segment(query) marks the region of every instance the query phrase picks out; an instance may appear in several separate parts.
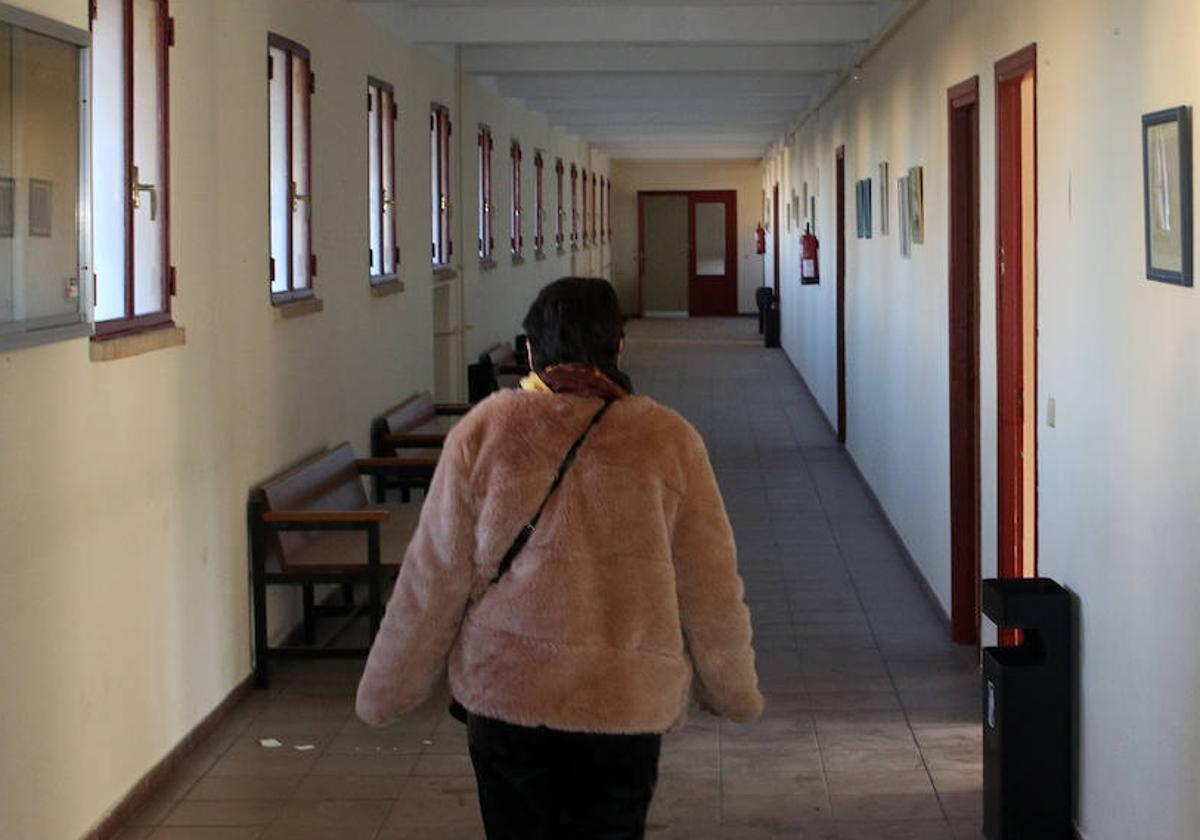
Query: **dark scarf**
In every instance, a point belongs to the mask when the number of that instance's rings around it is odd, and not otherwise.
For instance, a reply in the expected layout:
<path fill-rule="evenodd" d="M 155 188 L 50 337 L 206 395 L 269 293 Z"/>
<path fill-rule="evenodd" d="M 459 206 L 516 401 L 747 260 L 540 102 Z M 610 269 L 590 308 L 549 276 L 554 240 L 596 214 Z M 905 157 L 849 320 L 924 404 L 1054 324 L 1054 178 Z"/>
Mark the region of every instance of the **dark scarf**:
<path fill-rule="evenodd" d="M 589 397 L 597 397 L 607 400 L 615 400 L 628 396 L 631 391 L 628 378 L 618 371 L 616 378 L 611 375 L 587 364 L 575 363 L 568 363 L 551 366 L 530 376 L 536 377 L 540 384 L 553 393 Z M 535 386 L 530 390 L 541 390 Z"/>

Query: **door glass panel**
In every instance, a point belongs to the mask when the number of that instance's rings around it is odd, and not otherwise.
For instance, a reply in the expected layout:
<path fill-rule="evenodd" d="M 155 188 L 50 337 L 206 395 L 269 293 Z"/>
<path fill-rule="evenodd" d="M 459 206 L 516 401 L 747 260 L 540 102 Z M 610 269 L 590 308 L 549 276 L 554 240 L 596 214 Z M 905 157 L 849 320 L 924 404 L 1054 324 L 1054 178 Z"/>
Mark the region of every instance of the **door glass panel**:
<path fill-rule="evenodd" d="M 104 321 L 126 317 L 125 302 L 127 268 L 126 245 L 126 112 L 124 40 L 124 3 L 119 0 L 100 0 L 94 25 L 92 65 L 93 116 L 92 137 L 93 232 L 94 272 L 96 289 L 95 320 Z"/>
<path fill-rule="evenodd" d="M 696 276 L 724 276 L 726 272 L 726 208 L 724 203 L 706 202 L 695 204 L 695 222 Z"/>
<path fill-rule="evenodd" d="M 135 294 L 135 316 L 164 310 L 165 205 L 163 188 L 165 181 L 161 140 L 164 135 L 160 64 L 161 48 L 161 6 L 158 0 L 133 0 L 134 24 L 133 45 L 134 53 L 134 168 L 137 205 L 134 210 Z"/>

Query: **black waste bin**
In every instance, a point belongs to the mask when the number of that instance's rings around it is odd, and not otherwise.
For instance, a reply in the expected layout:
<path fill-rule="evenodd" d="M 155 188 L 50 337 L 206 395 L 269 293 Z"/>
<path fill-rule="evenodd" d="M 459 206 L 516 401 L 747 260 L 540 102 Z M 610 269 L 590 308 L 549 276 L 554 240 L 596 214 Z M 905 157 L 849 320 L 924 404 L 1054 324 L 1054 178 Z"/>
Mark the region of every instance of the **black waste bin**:
<path fill-rule="evenodd" d="M 760 335 L 765 333 L 765 327 L 766 313 L 774 301 L 774 292 L 772 288 L 766 286 L 757 288 L 755 298 L 758 311 L 758 331 Z"/>
<path fill-rule="evenodd" d="M 983 613 L 1000 627 L 1021 629 L 1021 642 L 1015 646 L 983 649 L 983 719 L 984 835 L 990 840 L 1065 840 L 1073 837 L 1071 814 L 1071 672 L 1073 651 L 1070 594 L 1057 583 L 1046 578 L 984 580 L 982 587 Z"/>

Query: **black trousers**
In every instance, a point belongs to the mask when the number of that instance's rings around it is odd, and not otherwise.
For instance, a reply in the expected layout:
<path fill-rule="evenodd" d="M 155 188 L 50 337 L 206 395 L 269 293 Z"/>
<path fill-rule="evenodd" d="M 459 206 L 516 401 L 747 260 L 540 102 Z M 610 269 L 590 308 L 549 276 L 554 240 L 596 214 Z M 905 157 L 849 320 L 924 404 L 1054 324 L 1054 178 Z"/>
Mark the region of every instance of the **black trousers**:
<path fill-rule="evenodd" d="M 659 734 L 633 735 L 602 735 L 564 732 L 543 728 L 532 729 L 473 715 L 467 720 L 469 747 L 478 785 L 482 814 L 488 840 L 643 840 L 647 813 L 656 786 L 661 739 Z"/>

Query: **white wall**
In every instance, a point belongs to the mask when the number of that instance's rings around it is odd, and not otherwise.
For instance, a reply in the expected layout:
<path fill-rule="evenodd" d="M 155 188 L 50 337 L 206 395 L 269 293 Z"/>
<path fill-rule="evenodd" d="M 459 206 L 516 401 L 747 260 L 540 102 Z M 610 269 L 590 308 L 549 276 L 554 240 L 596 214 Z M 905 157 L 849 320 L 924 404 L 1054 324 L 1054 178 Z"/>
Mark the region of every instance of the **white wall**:
<path fill-rule="evenodd" d="M 993 63 L 1030 42 L 1038 43 L 1040 570 L 1079 596 L 1079 827 L 1088 840 L 1191 840 L 1200 822 L 1195 780 L 1200 771 L 1200 665 L 1191 650 L 1200 625 L 1194 598 L 1200 587 L 1194 547 L 1200 543 L 1200 442 L 1200 293 L 1144 279 L 1140 114 L 1200 100 L 1200 6 L 1186 0 L 956 2 L 930 0 L 863 66 L 863 82 L 844 86 L 791 140 L 782 137 L 770 164 L 791 149 L 785 182 L 817 182 L 822 283 L 805 288 L 785 269 L 783 345 L 831 418 L 836 415 L 833 202 L 834 149 L 846 144 L 848 445 L 940 600 L 949 607 L 946 89 L 975 74 L 980 76 L 982 457 L 984 575 L 996 569 L 995 110 Z M 925 166 L 926 240 L 907 261 L 898 257 L 893 180 L 915 163 Z M 890 236 L 855 240 L 853 185 L 887 160 L 892 170 Z M 1057 399 L 1057 428 L 1046 425 L 1046 403 Z M 794 236 L 785 249 L 784 266 L 796 260 Z"/>
<path fill-rule="evenodd" d="M 588 148 L 497 97 L 471 91 L 460 104 L 455 69 L 434 55 L 409 47 L 340 0 L 210 0 L 172 3 L 179 43 L 172 53 L 172 246 L 180 284 L 174 317 L 187 331 L 186 345 L 115 362 L 91 363 L 86 340 L 69 341 L 0 355 L 0 651 L 0 679 L 6 687 L 0 714 L 0 837 L 70 838 L 90 827 L 249 673 L 252 663 L 244 500 L 253 484 L 319 447 L 349 439 L 365 453 L 371 416 L 433 380 L 432 282 L 430 264 L 428 108 L 433 99 L 452 107 L 457 133 L 486 111 L 506 152 L 497 165 L 497 205 L 507 207 L 507 136 L 518 129 L 528 150 L 526 194 L 532 198 L 532 148 L 542 142 L 586 160 Z M 313 104 L 316 286 L 324 312 L 283 321 L 269 303 L 265 271 L 268 238 L 265 50 L 268 30 L 310 46 L 318 85 Z M 399 174 L 403 294 L 372 297 L 364 258 L 367 241 L 365 86 L 368 73 L 395 82 L 400 103 Z M 515 333 L 515 320 L 542 279 L 565 272 L 565 261 L 530 262 L 517 270 L 504 264 L 481 279 L 465 268 L 474 345 Z M 30 9 L 86 26 L 86 0 L 25 0 Z M 273 635 L 286 629 L 295 602 L 275 599 Z M 507 240 L 506 215 L 497 221 L 497 240 Z M 585 257 L 600 263 L 600 248 Z"/>

